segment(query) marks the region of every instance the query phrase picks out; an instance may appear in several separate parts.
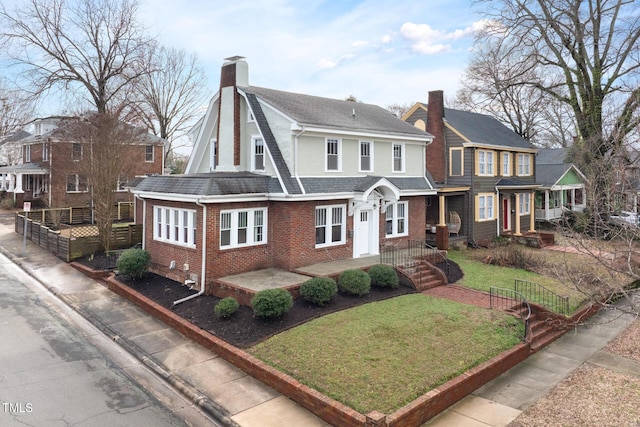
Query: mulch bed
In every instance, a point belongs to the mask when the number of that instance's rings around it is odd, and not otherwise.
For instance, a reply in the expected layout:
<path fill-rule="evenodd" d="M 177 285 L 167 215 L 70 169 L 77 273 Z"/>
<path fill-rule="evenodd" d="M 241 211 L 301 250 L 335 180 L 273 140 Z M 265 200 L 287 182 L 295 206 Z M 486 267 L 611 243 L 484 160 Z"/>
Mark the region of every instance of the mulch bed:
<path fill-rule="evenodd" d="M 277 319 L 267 319 L 254 316 L 252 309 L 242 305 L 229 319 L 222 319 L 215 315 L 214 306 L 221 299 L 211 295 L 203 295 L 173 306 L 174 301 L 196 293 L 180 283 L 153 273 L 146 273 L 142 279 L 130 280 L 122 276 L 116 276 L 119 281 L 203 329 L 239 348 L 246 348 L 256 344 L 276 334 L 326 314 L 367 303 L 416 292 L 416 290 L 407 286 L 401 286 L 396 289 L 384 289 L 373 287 L 367 295 L 359 297 L 338 293 L 327 305 L 320 307 L 305 301 L 301 298 L 296 299 L 292 308 L 286 315 Z M 105 262 L 99 254 L 92 258 L 77 260 L 83 264 L 96 269 L 101 269 Z M 449 280 L 457 281 L 463 275 L 457 264 L 451 262 L 449 270 Z"/>

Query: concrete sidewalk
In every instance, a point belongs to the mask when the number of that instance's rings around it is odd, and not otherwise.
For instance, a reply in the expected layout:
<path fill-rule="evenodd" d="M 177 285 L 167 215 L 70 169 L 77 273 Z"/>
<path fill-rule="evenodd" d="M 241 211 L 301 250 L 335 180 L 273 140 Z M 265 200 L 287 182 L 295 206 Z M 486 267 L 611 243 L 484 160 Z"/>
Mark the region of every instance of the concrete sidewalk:
<path fill-rule="evenodd" d="M 65 302 L 89 320 L 104 333 L 116 341 L 207 413 L 225 425 L 246 427 L 295 426 L 300 427 L 329 425 L 265 384 L 254 379 L 210 351 L 186 338 L 126 300 L 110 291 L 100 283 L 90 279 L 44 250 L 27 241 L 26 257 L 22 257 L 22 239 L 10 226 L 0 224 L 0 250 Z M 624 314 L 617 310 L 605 310 L 590 319 L 586 324 L 567 334 L 543 350 L 481 388 L 428 423 L 429 426 L 505 426 L 583 363 L 590 362 L 615 370 L 640 372 L 640 363 L 601 351 L 604 346 L 635 320 L 635 316 Z"/>
<path fill-rule="evenodd" d="M 26 257 L 22 256 L 22 237 L 15 233 L 12 226 L 0 224 L 0 251 L 66 303 L 86 318 L 105 334 L 118 343 L 171 385 L 176 388 L 206 413 L 224 425 L 245 427 L 318 426 L 329 425 L 265 384 L 251 377 L 205 348 L 193 342 L 121 297 L 108 290 L 103 284 L 89 278 L 41 248 L 27 241 Z"/>

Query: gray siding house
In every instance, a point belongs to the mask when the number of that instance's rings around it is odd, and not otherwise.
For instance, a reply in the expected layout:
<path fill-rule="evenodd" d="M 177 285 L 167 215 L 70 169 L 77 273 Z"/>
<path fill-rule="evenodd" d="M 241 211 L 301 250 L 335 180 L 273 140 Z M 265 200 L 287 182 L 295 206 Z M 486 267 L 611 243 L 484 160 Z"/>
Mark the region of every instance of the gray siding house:
<path fill-rule="evenodd" d="M 432 209 L 427 210 L 427 222 L 433 230 L 448 224 L 449 230 L 455 222 L 451 218 L 460 217 L 458 235 L 471 242 L 486 240 L 502 235 L 519 235 L 535 231 L 534 217 L 534 195 L 537 188 L 535 158 L 537 150 L 533 145 L 510 130 L 494 118 L 487 115 L 452 109 L 444 108 L 443 91 L 429 92 L 428 104 L 417 103 L 403 116 L 403 120 L 434 135 L 434 141 L 427 149 L 427 167 L 436 184 L 438 191 L 438 196 L 429 198 L 428 205 L 438 206 L 438 210 Z"/>

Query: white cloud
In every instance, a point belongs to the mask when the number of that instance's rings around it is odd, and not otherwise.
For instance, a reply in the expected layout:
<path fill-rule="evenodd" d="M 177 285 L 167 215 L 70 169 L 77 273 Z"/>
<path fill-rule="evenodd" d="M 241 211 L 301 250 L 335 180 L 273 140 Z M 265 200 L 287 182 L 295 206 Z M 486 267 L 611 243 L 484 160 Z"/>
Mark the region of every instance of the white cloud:
<path fill-rule="evenodd" d="M 319 68 L 324 69 L 331 69 L 336 67 L 337 66 L 337 62 L 327 59 L 323 58 L 318 63 Z"/>
<path fill-rule="evenodd" d="M 400 29 L 400 34 L 407 40 L 411 42 L 411 47 L 414 52 L 424 54 L 434 54 L 452 51 L 453 47 L 445 41 L 456 41 L 473 36 L 477 32 L 486 29 L 488 22 L 483 20 L 478 21 L 467 27 L 448 32 L 435 29 L 427 24 L 417 24 L 410 22 L 405 22 Z"/>
<path fill-rule="evenodd" d="M 356 41 L 351 44 L 351 47 L 356 48 L 363 48 L 368 46 L 370 44 L 366 41 L 360 40 L 361 41 Z"/>

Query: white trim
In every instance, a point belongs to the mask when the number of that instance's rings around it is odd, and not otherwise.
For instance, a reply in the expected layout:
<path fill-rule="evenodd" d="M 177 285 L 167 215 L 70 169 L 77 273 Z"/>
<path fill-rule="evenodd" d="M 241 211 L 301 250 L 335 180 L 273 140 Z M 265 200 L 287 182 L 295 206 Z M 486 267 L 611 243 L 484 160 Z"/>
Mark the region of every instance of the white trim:
<path fill-rule="evenodd" d="M 324 152 L 325 168 L 325 172 L 331 173 L 338 172 L 342 172 L 342 139 L 334 137 L 325 137 Z M 331 153 L 331 155 L 337 157 L 337 162 L 336 169 L 329 169 L 329 143 L 335 143 L 337 153 Z"/>
<path fill-rule="evenodd" d="M 251 135 L 251 148 L 250 157 L 251 171 L 255 171 L 264 172 L 266 167 L 266 145 L 264 139 L 261 135 Z M 256 143 L 258 140 L 262 142 L 262 168 L 256 168 L 256 149 L 257 145 Z"/>
<path fill-rule="evenodd" d="M 391 144 L 392 149 L 391 152 L 391 157 L 392 163 L 391 167 L 392 173 L 405 173 L 406 157 L 406 153 L 405 144 L 401 143 L 395 142 Z M 395 154 L 395 150 L 396 146 L 399 146 L 401 150 L 401 158 L 400 156 L 401 164 L 401 170 L 395 170 L 395 161 L 396 159 Z"/>
<path fill-rule="evenodd" d="M 358 172 L 374 172 L 374 145 L 373 141 L 369 140 L 359 140 L 358 145 Z M 362 144 L 367 143 L 370 151 L 368 156 L 369 160 L 369 169 L 362 169 L 362 161 L 363 157 L 362 152 Z"/>
<path fill-rule="evenodd" d="M 268 207 L 260 207 L 258 208 L 245 208 L 239 209 L 221 210 L 219 214 L 220 221 L 219 224 L 219 250 L 225 250 L 253 246 L 258 246 L 267 244 L 268 240 Z M 238 231 L 241 229 L 239 225 L 239 219 L 241 213 L 246 213 L 246 223 L 243 228 L 247 230 L 245 236 L 246 241 L 242 243 L 238 243 Z M 229 244 L 222 245 L 222 235 L 223 231 L 229 231 Z M 223 215 L 229 215 L 229 228 L 223 228 Z M 257 212 L 262 213 L 262 224 L 257 226 L 255 222 Z M 255 233 L 258 226 L 262 228 L 261 240 L 257 240 Z"/>
<path fill-rule="evenodd" d="M 196 210 L 177 208 L 159 205 L 154 206 L 152 223 L 153 229 L 153 240 L 178 246 L 192 248 L 196 248 Z M 185 221 L 185 214 L 186 216 L 186 224 Z"/>
<path fill-rule="evenodd" d="M 318 226 L 318 211 L 325 211 L 324 217 L 325 223 L 320 226 L 324 227 L 325 235 L 325 243 L 320 243 L 322 244 L 315 243 L 315 248 L 321 248 L 346 244 L 346 228 L 347 208 L 347 204 L 342 204 L 338 205 L 323 205 L 315 207 L 314 224 L 314 242 Z M 332 227 L 339 224 L 333 223 L 333 210 L 338 208 L 341 209 L 341 217 L 340 219 L 341 233 L 339 241 L 331 241 L 332 235 Z"/>
<path fill-rule="evenodd" d="M 353 131 L 338 128 L 322 127 L 311 127 L 305 124 L 293 124 L 291 130 L 294 131 L 298 131 L 304 128 L 306 132 L 310 133 L 313 132 L 326 135 L 327 133 L 337 135 L 353 136 L 365 139 L 396 141 L 401 140 L 404 142 L 420 145 L 421 144 L 429 144 L 433 141 L 433 137 L 412 135 L 413 134 L 393 133 L 365 132 Z"/>
<path fill-rule="evenodd" d="M 387 205 L 385 216 L 385 238 L 392 238 L 406 236 L 409 234 L 409 206 L 408 201 L 400 201 Z M 399 219 L 398 213 L 398 209 L 400 206 L 404 206 L 404 214 L 402 218 L 404 221 L 403 225 L 404 231 L 402 232 L 398 232 L 398 223 Z M 387 230 L 387 222 L 391 220 L 391 234 Z M 391 219 L 389 219 L 390 213 L 391 215 Z"/>

